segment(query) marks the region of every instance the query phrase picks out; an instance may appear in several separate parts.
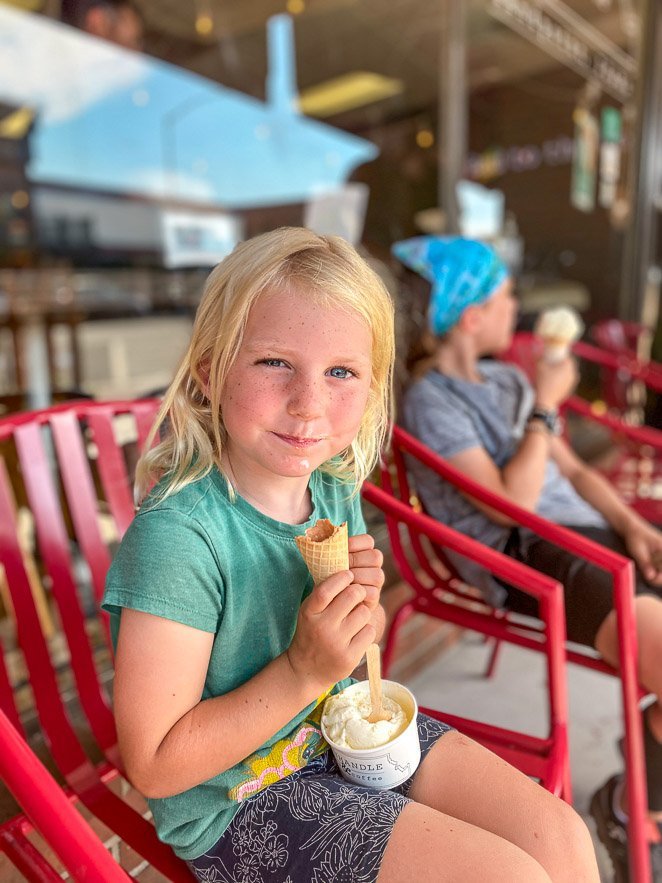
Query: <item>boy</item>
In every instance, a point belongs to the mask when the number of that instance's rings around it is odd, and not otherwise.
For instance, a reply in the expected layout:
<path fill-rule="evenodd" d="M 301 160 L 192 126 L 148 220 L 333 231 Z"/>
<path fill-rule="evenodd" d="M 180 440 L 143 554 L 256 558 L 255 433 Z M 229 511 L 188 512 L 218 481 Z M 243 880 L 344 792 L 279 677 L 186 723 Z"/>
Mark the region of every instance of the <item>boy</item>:
<path fill-rule="evenodd" d="M 576 386 L 576 367 L 571 357 L 554 364 L 539 361 L 533 386 L 515 366 L 483 359 L 508 349 L 517 312 L 507 268 L 492 248 L 481 243 L 456 237 L 422 237 L 397 243 L 392 251 L 404 264 L 432 283 L 427 325 L 434 342 L 426 373 L 407 391 L 404 402 L 404 422 L 409 431 L 453 465 L 488 488 L 554 522 L 562 524 L 634 560 L 638 568 L 636 608 L 639 646 L 639 673 L 643 686 L 658 697 L 662 696 L 662 670 L 659 651 L 662 640 L 662 534 L 625 505 L 604 478 L 577 457 L 559 435 L 558 407 Z M 488 507 L 469 499 L 420 464 L 415 469 L 416 488 L 428 513 L 473 538 L 504 551 L 564 583 L 568 640 L 594 646 L 605 660 L 616 667 L 618 644 L 610 575 L 526 531 L 515 531 L 511 521 Z M 645 710 L 644 725 L 652 861 L 655 881 L 662 882 L 662 706 L 659 699 Z M 591 810 L 614 865 L 617 880 L 629 880 L 623 778 L 615 775 L 592 797 Z M 491 602 L 528 615 L 536 615 L 536 602 L 515 589 L 497 585 L 460 557 L 455 561 L 462 577 L 480 586 Z"/>

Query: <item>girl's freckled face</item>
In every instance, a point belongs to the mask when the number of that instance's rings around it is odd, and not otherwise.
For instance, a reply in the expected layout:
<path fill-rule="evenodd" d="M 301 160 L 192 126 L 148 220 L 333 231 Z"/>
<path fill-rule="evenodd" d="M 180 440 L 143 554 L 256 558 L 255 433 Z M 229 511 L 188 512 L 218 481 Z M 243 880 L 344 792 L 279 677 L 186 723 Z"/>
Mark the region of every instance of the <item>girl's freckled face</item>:
<path fill-rule="evenodd" d="M 222 417 L 228 436 L 228 451 L 234 473 L 247 468 L 252 475 L 306 476 L 324 462 L 346 448 L 356 435 L 364 413 L 370 388 L 372 361 L 372 341 L 369 326 L 358 314 L 320 306 L 304 291 L 280 292 L 266 292 L 251 310 L 240 349 L 228 376 L 221 402 Z"/>

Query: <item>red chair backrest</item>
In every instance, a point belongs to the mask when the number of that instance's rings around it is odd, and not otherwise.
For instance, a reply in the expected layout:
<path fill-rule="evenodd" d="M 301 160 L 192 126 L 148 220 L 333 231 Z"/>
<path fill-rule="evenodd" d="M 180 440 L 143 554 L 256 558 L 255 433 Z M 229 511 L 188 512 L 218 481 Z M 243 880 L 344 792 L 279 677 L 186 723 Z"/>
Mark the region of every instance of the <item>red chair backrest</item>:
<path fill-rule="evenodd" d="M 143 442 L 158 405 L 155 401 L 109 404 L 75 403 L 29 414 L 20 414 L 0 421 L 0 441 L 6 458 L 0 461 L 0 556 L 10 593 L 18 636 L 43 731 L 58 766 L 66 776 L 78 768 L 91 769 L 68 719 L 61 700 L 56 671 L 35 600 L 33 583 L 17 521 L 17 497 L 29 509 L 35 531 L 34 556 L 42 565 L 57 611 L 79 699 L 95 740 L 106 755 L 116 759 L 116 735 L 112 711 L 97 672 L 91 635 L 110 651 L 107 618 L 98 611 L 110 555 L 98 521 L 105 508 L 113 517 L 118 537 L 126 530 L 133 510 L 127 466 L 113 435 L 113 422 L 118 415 L 133 415 L 138 445 Z M 18 723 L 6 672 L 0 666 L 0 704 L 14 723 Z M 85 611 L 80 595 L 80 569 L 89 571 L 92 593 Z M 16 469 L 10 477 L 5 461 L 15 458 Z M 75 543 L 78 553 L 75 559 L 72 549 Z"/>
<path fill-rule="evenodd" d="M 457 571 L 444 552 L 443 548 L 425 542 L 422 538 L 420 532 L 412 528 L 410 523 L 387 518 L 390 545 L 396 565 L 402 577 L 418 591 L 425 591 L 426 587 L 419 577 L 418 568 L 434 581 L 439 582 L 450 592 L 457 595 L 465 595 L 464 586 L 460 584 Z M 389 453 L 389 459 L 382 459 L 380 466 L 382 488 L 389 494 L 404 504 L 422 512 L 423 505 L 411 483 L 411 477 L 407 468 L 405 451 L 399 443 L 399 428 L 395 426 Z M 407 552 L 408 547 L 413 554 L 413 562 Z"/>
<path fill-rule="evenodd" d="M 626 322 L 619 319 L 607 319 L 595 324 L 591 329 L 590 334 L 597 345 L 602 349 L 619 354 L 628 354 L 636 357 L 638 352 L 638 346 L 642 336 L 647 330 L 644 326 L 638 323 Z"/>
<path fill-rule="evenodd" d="M 136 855 L 172 881 L 191 881 L 191 872 L 166 843 L 159 840 L 153 825 L 134 804 L 139 794 L 126 801 L 107 783 L 122 771 L 113 717 L 103 683 L 109 671 L 110 645 L 107 616 L 98 610 L 110 557 L 109 544 L 120 539 L 133 517 L 132 476 L 138 449 L 142 447 L 159 405 L 157 400 L 109 403 L 69 403 L 38 412 L 19 414 L 0 421 L 0 563 L 4 568 L 18 641 L 43 737 L 70 790 L 102 824 L 130 848 L 121 851 L 124 858 Z M 19 720 L 8 673 L 0 664 L 0 707 L 15 725 Z M 56 608 L 60 631 L 49 638 L 50 603 L 46 603 L 39 567 Z M 66 692 L 82 710 L 88 722 L 72 724 L 70 704 L 60 692 Z M 97 754 L 89 739 L 79 739 L 79 730 L 94 738 L 105 758 L 98 766 L 87 756 Z M 35 533 L 34 542 L 19 528 L 18 512 L 29 517 Z M 0 851 L 12 835 L 7 825 L 0 827 Z M 53 879 L 40 871 L 29 879 Z M 23 855 L 30 844 L 22 843 Z"/>

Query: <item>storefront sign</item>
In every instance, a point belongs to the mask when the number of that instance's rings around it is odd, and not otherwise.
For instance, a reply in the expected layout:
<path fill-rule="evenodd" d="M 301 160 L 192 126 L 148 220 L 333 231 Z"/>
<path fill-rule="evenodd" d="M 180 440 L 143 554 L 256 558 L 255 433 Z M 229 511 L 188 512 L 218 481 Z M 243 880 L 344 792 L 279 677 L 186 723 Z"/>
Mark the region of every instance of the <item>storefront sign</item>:
<path fill-rule="evenodd" d="M 489 0 L 488 9 L 493 16 L 558 60 L 587 79 L 598 82 L 604 92 L 623 102 L 632 95 L 636 65 L 634 59 L 606 37 L 592 25 L 559 0 Z"/>
<path fill-rule="evenodd" d="M 566 165 L 572 162 L 574 146 L 571 138 L 564 135 L 556 138 L 546 140 L 542 145 L 531 144 L 517 145 L 507 147 L 495 146 L 478 153 L 470 153 L 467 158 L 465 172 L 465 176 L 471 179 L 486 182 L 509 172 L 518 172 L 533 171 L 542 165 L 553 166 Z"/>

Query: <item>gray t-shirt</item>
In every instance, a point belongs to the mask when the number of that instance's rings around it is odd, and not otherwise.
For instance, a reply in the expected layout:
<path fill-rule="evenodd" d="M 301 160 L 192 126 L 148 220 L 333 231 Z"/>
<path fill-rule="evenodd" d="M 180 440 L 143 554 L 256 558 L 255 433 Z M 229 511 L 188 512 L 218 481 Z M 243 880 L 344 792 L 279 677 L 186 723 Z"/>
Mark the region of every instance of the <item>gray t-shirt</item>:
<path fill-rule="evenodd" d="M 503 468 L 517 450 L 523 435 L 525 424 L 534 402 L 534 393 L 525 375 L 515 366 L 486 360 L 478 363 L 483 383 L 475 383 L 443 375 L 433 369 L 409 389 L 405 396 L 403 410 L 404 424 L 409 431 L 446 460 L 464 451 L 476 447 L 483 448 L 499 468 Z M 511 530 L 494 522 L 450 484 L 412 458 L 411 467 L 417 491 L 427 512 L 440 521 L 469 536 L 497 549 L 504 549 Z M 603 517 L 577 493 L 569 480 L 563 476 L 554 460 L 549 459 L 546 465 L 545 478 L 535 512 L 555 523 L 576 526 L 606 526 Z M 505 593 L 483 571 L 459 556 L 450 556 L 463 578 L 479 586 L 492 603 L 500 603 Z"/>

